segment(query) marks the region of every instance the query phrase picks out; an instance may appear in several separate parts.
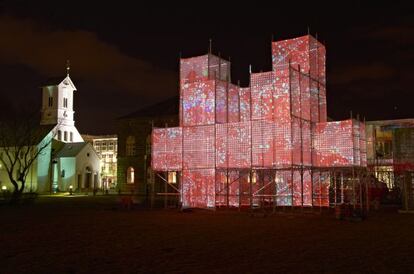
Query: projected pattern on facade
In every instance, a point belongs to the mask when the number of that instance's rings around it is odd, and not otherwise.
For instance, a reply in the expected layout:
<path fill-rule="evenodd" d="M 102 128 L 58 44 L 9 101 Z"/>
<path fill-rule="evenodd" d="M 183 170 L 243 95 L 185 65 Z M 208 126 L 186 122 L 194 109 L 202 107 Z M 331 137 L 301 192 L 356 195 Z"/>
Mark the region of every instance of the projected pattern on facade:
<path fill-rule="evenodd" d="M 366 166 L 365 124 L 355 120 L 327 122 L 325 76 L 325 47 L 311 36 L 306 36 L 272 43 L 272 56 L 273 70 L 269 72 L 251 74 L 250 87 L 241 87 L 230 83 L 230 62 L 210 54 L 180 60 L 180 128 L 155 128 L 152 134 L 152 168 L 156 171 L 181 171 L 180 196 L 183 207 L 196 207 L 207 208 L 219 206 L 240 206 L 259 203 L 274 203 L 279 206 L 329 206 L 329 172 L 324 171 L 312 172 L 312 168 L 320 168 Z"/>

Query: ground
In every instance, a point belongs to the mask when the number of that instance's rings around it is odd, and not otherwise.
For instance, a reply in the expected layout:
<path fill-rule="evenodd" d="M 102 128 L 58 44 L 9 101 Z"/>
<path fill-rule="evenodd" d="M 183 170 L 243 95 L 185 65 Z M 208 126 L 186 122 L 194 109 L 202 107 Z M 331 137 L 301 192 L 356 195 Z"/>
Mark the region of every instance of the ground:
<path fill-rule="evenodd" d="M 336 220 L 333 214 L 304 214 L 284 212 L 265 217 L 260 214 L 252 216 L 246 212 L 229 211 L 223 210 L 182 212 L 170 209 L 157 209 L 153 210 L 138 208 L 128 210 L 118 207 L 118 197 L 42 197 L 32 205 L 23 205 L 16 207 L 0 206 L 1 225 L 0 230 L 0 273 L 161 273 L 165 272 L 180 273 L 198 273 L 203 272 L 224 273 L 314 272 L 343 273 L 412 273 L 414 269 L 414 215 L 385 211 L 373 213 L 368 219 L 358 222 Z"/>

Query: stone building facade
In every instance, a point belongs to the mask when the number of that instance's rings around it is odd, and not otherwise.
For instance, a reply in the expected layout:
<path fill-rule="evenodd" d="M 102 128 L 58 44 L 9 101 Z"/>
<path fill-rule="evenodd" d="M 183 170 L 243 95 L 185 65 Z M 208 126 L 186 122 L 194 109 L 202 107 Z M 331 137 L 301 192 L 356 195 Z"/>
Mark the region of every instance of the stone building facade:
<path fill-rule="evenodd" d="M 178 126 L 179 104 L 179 98 L 177 96 L 151 106 L 146 107 L 128 115 L 119 118 L 117 122 L 118 148 L 117 186 L 120 193 L 132 193 L 142 197 L 148 199 L 152 189 L 150 184 L 154 181 L 154 193 L 163 192 L 164 183 L 159 177 L 155 177 L 151 169 L 151 132 L 153 127 Z"/>

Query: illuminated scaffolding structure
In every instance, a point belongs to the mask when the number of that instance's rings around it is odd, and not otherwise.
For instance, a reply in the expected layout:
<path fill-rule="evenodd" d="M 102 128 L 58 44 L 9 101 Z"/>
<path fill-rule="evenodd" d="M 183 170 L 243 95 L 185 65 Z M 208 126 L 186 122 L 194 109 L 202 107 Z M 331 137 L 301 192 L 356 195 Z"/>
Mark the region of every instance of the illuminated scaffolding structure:
<path fill-rule="evenodd" d="M 179 196 L 182 208 L 195 207 L 199 208 L 234 207 L 275 207 L 279 206 L 326 207 L 330 205 L 329 188 L 334 180 L 334 202 L 344 202 L 344 175 L 351 174 L 355 185 L 355 172 L 366 167 L 365 124 L 355 119 L 332 122 L 327 121 L 325 62 L 325 47 L 311 35 L 272 43 L 272 72 L 250 73 L 250 87 L 241 87 L 230 82 L 230 62 L 210 53 L 180 60 L 180 126 L 172 128 L 154 128 L 152 134 L 152 167 Z M 167 179 L 170 172 L 181 175 L 174 183 Z M 353 201 L 357 200 L 354 184 Z M 336 182 L 338 173 L 341 182 Z"/>

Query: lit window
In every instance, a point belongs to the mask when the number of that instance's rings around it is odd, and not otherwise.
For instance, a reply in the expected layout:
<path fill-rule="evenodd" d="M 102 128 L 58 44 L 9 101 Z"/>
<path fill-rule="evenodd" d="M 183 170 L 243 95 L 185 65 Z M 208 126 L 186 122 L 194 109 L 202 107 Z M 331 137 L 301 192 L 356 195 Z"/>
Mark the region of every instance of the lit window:
<path fill-rule="evenodd" d="M 135 156 L 135 137 L 133 136 L 128 136 L 126 142 L 126 156 Z"/>
<path fill-rule="evenodd" d="M 253 171 L 251 175 L 252 179 L 252 183 L 256 183 L 258 179 L 258 173 L 257 175 L 256 171 Z M 250 183 L 250 174 L 248 178 L 248 183 Z"/>
<path fill-rule="evenodd" d="M 168 172 L 168 183 L 174 183 L 178 182 L 176 180 L 176 172 Z"/>
<path fill-rule="evenodd" d="M 127 183 L 129 184 L 133 184 L 135 180 L 134 172 L 134 168 L 132 167 L 128 167 L 127 172 Z"/>

